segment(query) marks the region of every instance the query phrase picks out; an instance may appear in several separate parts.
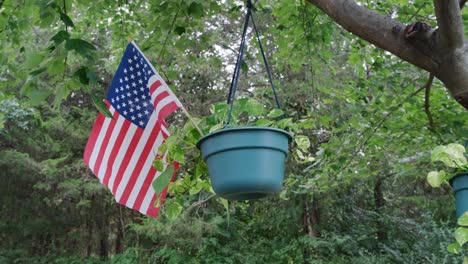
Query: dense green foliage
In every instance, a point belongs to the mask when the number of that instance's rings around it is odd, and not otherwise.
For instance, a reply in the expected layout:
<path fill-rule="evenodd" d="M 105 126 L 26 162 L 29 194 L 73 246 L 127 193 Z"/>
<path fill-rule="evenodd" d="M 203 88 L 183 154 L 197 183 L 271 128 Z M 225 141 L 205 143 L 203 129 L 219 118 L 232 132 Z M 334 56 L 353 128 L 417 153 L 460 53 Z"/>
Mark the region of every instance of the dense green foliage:
<path fill-rule="evenodd" d="M 227 107 L 223 102 L 229 86 L 245 9 L 240 1 L 205 1 L 199 0 L 103 1 L 51 0 L 17 1 L 0 0 L 0 240 L 0 263 L 460 263 L 464 257 L 446 252 L 457 226 L 450 186 L 434 189 L 426 181 L 427 172 L 436 168 L 430 161 L 430 152 L 435 146 L 454 142 L 462 144 L 468 139 L 468 121 L 465 110 L 453 100 L 439 81 L 435 80 L 431 90 L 430 111 L 435 124 L 429 125 L 422 87 L 427 80 L 427 74 L 345 32 L 312 5 L 298 0 L 271 1 L 261 0 L 255 2 L 255 16 L 272 69 L 286 119 L 278 120 L 265 72 L 253 33 L 249 31 L 246 61 L 243 65 L 235 114 L 238 124 L 257 123 L 283 127 L 294 133 L 296 139 L 291 143 L 284 187 L 280 194 L 261 200 L 228 203 L 212 194 L 206 169 L 194 144 L 200 136 L 181 112 L 170 117 L 172 136 L 166 144 L 172 158 L 183 164 L 157 219 L 148 218 L 117 204 L 110 193 L 83 164 L 82 153 L 97 111 L 96 104 L 105 94 L 129 38 L 133 38 L 206 133 L 225 121 Z M 431 1 L 420 0 L 410 1 L 388 0 L 384 1 L 360 1 L 364 5 L 405 22 L 416 19 L 435 24 Z"/>

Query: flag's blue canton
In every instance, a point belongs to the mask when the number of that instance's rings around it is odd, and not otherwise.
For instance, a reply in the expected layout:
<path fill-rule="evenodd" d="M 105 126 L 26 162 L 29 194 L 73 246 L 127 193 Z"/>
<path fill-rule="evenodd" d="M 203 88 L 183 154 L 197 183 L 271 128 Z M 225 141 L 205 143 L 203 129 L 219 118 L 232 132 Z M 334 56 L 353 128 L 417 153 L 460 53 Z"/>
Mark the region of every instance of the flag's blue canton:
<path fill-rule="evenodd" d="M 150 91 L 147 85 L 150 77 L 155 74 L 150 66 L 136 47 L 132 43 L 128 45 L 121 62 L 115 75 L 106 98 L 116 110 L 125 118 L 141 128 L 145 128 L 154 108 L 151 99 Z"/>

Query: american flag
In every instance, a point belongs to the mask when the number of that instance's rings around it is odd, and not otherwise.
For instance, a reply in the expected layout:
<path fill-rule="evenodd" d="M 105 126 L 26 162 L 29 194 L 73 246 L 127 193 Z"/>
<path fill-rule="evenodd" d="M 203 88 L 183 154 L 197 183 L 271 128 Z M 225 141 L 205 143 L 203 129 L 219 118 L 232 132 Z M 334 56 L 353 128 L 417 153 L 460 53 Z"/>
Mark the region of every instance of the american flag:
<path fill-rule="evenodd" d="M 149 216 L 156 217 L 160 209 L 154 207 L 157 196 L 151 185 L 155 178 L 162 172 L 156 171 L 152 164 L 158 152 L 158 148 L 169 135 L 164 118 L 178 109 L 182 105 L 133 41 L 128 45 L 109 89 L 105 102 L 113 118 L 107 118 L 99 112 L 93 127 L 84 152 L 84 161 L 92 171 L 99 179 L 101 183 L 107 186 L 114 196 L 117 202 Z M 164 199 L 167 190 L 160 194 L 160 198 Z"/>

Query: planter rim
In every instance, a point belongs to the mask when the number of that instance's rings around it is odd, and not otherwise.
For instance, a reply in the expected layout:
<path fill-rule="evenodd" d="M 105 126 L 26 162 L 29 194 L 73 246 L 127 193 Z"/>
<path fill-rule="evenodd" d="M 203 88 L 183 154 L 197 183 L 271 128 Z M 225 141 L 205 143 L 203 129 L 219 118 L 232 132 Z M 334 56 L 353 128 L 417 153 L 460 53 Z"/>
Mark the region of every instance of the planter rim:
<path fill-rule="evenodd" d="M 457 174 L 456 175 L 449 179 L 450 186 L 454 187 L 453 186 L 453 181 L 457 178 L 463 176 L 468 176 L 468 172 L 465 172 Z"/>
<path fill-rule="evenodd" d="M 215 136 L 219 134 L 222 134 L 230 132 L 241 131 L 252 131 L 257 130 L 272 131 L 280 133 L 288 137 L 288 142 L 291 142 L 292 138 L 292 135 L 288 132 L 284 130 L 276 128 L 259 126 L 245 126 L 243 127 L 227 127 L 210 133 L 200 138 L 196 144 L 197 148 L 200 149 L 203 142 L 209 138 Z"/>

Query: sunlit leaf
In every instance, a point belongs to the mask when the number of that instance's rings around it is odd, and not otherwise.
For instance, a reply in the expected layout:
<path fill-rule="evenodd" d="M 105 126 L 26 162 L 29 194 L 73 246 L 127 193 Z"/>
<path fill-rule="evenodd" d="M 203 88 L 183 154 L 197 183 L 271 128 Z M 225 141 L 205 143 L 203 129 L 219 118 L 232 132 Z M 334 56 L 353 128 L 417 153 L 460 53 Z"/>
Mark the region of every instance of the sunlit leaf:
<path fill-rule="evenodd" d="M 446 175 L 444 171 L 430 171 L 427 176 L 427 180 L 428 182 L 431 186 L 436 188 L 441 186 L 445 179 L 445 175 Z"/>
<path fill-rule="evenodd" d="M 468 212 L 466 212 L 462 214 L 463 215 L 459 217 L 458 222 L 457 220 L 458 225 L 463 226 L 468 226 Z"/>
<path fill-rule="evenodd" d="M 168 218 L 168 219 L 172 221 L 176 219 L 181 214 L 183 207 L 182 205 L 177 202 L 172 202 L 164 208 L 164 211 Z"/>
<path fill-rule="evenodd" d="M 455 234 L 455 238 L 460 245 L 461 246 L 463 246 L 468 240 L 468 228 L 464 227 L 460 227 L 456 229 Z"/>

